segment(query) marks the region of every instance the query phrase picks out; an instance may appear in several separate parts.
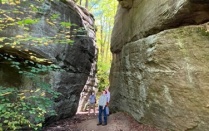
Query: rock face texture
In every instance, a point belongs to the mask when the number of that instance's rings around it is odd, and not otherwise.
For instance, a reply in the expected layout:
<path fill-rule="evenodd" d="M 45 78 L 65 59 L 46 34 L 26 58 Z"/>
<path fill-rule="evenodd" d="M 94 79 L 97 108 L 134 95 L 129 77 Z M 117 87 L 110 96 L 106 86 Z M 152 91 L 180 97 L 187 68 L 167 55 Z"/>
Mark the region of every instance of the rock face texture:
<path fill-rule="evenodd" d="M 1 86 L 13 86 L 24 87 L 28 81 L 24 79 L 24 76 L 20 74 L 7 64 L 4 59 L 5 55 L 18 58 L 18 63 L 22 60 L 28 60 L 39 64 L 48 65 L 53 64 L 59 66 L 63 71 L 52 71 L 48 72 L 48 80 L 51 84 L 53 89 L 61 93 L 60 97 L 55 100 L 54 110 L 56 110 L 57 116 L 48 118 L 48 122 L 72 116 L 76 113 L 81 92 L 86 83 L 89 78 L 93 79 L 95 77 L 96 73 L 97 49 L 95 41 L 95 37 L 94 20 L 93 16 L 84 9 L 76 5 L 71 0 L 55 1 L 45 1 L 44 3 L 34 0 L 30 0 L 26 1 L 21 1 L 18 6 L 14 5 L 1 4 L 0 6 L 5 12 L 1 13 L 1 25 L 0 38 L 1 36 L 0 51 L 1 55 L 0 82 Z M 11 23 L 10 25 L 2 26 L 3 22 Z M 9 80 L 14 77 L 17 78 L 12 81 Z M 14 41 L 19 41 L 18 43 L 14 43 Z M 42 77 L 41 73 L 39 77 Z"/>
<path fill-rule="evenodd" d="M 208 78 L 209 70 L 208 63 L 209 39 L 209 28 L 207 21 L 209 21 L 209 6 L 208 1 L 182 0 L 176 1 L 165 0 L 159 1 L 151 0 L 147 1 L 143 0 L 135 0 L 131 9 L 124 8 L 119 6 L 115 19 L 115 24 L 112 35 L 111 50 L 113 54 L 113 59 L 110 77 L 110 85 L 111 99 L 110 106 L 112 111 L 124 111 L 129 113 L 138 121 L 142 123 L 154 125 L 167 130 L 198 130 L 205 131 L 209 130 L 207 113 L 209 113 L 209 76 Z"/>

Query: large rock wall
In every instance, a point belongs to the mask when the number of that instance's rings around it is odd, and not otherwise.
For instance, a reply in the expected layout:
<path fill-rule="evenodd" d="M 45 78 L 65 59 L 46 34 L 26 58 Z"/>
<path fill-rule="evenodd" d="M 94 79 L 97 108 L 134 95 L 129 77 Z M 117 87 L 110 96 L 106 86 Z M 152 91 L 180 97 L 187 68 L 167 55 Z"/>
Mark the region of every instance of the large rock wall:
<path fill-rule="evenodd" d="M 191 2 L 188 0 L 180 0 L 176 1 L 162 0 L 158 1 L 154 0 L 144 1 L 146 0 L 134 0 L 131 9 L 127 9 L 119 6 L 117 13 L 115 17 L 115 25 L 113 29 L 112 36 L 112 40 L 111 52 L 119 52 L 126 43 L 137 40 L 144 37 L 154 34 L 166 29 L 177 27 L 182 25 L 197 24 L 203 23 L 209 19 L 209 15 L 208 13 L 209 9 L 207 4 L 200 4 Z M 123 0 L 128 2 L 132 0 Z"/>
<path fill-rule="evenodd" d="M 55 117 L 48 117 L 47 122 L 48 122 L 72 116 L 76 113 L 81 92 L 90 76 L 91 79 L 95 78 L 96 72 L 97 50 L 95 40 L 94 17 L 85 9 L 76 5 L 72 0 L 55 1 L 45 1 L 44 3 L 34 0 L 29 0 L 27 1 L 22 1 L 17 5 L 0 4 L 2 10 L 8 10 L 10 11 L 1 12 L 1 26 L 0 37 L 2 38 L 6 37 L 15 40 L 21 40 L 18 44 L 13 45 L 13 41 L 9 41 L 9 45 L 7 40 L 1 40 L 0 52 L 2 55 L 15 56 L 19 62 L 26 60 L 33 61 L 33 63 L 37 63 L 45 65 L 55 64 L 65 71 L 54 71 L 48 72 L 47 78 L 53 89 L 61 93 L 61 94 L 55 101 L 54 109 L 56 110 L 57 116 Z M 27 80 L 16 71 L 11 70 L 9 64 L 1 65 L 1 76 L 8 76 L 6 77 L 0 77 L 0 84 L 4 86 L 15 86 L 14 83 L 9 80 L 13 75 L 16 76 L 16 86 L 23 88 L 25 85 L 30 86 L 34 84 L 29 85 Z M 37 22 L 30 25 L 27 23 L 23 26 L 16 24 L 8 24 L 12 22 L 29 19 L 38 20 Z M 46 42 L 42 41 L 41 44 L 35 41 L 42 38 L 49 38 Z M 21 39 L 26 39 L 31 36 L 31 40 L 25 41 Z M 6 21 L 7 26 L 2 26 L 2 23 Z M 71 24 L 70 28 L 67 26 L 69 22 Z M 16 13 L 12 12 L 15 8 Z M 36 38 L 34 42 L 32 38 Z M 71 44 L 69 40 L 73 40 Z M 3 61 L 3 56 L 0 60 Z M 68 41 L 67 43 L 61 43 Z"/>
<path fill-rule="evenodd" d="M 112 35 L 111 50 L 113 54 L 113 58 L 110 77 L 110 85 L 111 99 L 110 106 L 112 111 L 124 111 L 129 113 L 139 122 L 146 124 L 154 125 L 167 130 L 190 130 L 205 131 L 209 130 L 207 113 L 209 113 L 209 87 L 209 68 L 207 63 L 209 56 L 208 52 L 209 50 L 208 45 L 209 41 L 208 24 L 203 22 L 209 21 L 209 6 L 207 1 L 190 1 L 186 0 L 172 1 L 167 0 L 157 1 L 152 0 L 148 1 L 142 0 L 134 0 L 131 8 L 123 8 L 119 5 L 115 20 L 115 24 Z"/>

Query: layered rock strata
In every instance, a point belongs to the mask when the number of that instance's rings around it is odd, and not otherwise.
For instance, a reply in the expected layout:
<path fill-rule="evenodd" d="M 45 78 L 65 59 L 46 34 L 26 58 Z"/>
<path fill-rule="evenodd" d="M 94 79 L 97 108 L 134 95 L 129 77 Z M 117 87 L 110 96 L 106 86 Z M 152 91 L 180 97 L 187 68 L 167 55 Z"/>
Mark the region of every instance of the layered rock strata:
<path fill-rule="evenodd" d="M 207 115 L 209 112 L 209 80 L 208 76 L 209 72 L 209 68 L 207 63 L 209 54 L 208 55 L 209 32 L 208 23 L 204 23 L 209 21 L 209 6 L 207 1 L 182 0 L 176 1 L 171 1 L 167 0 L 159 1 L 151 0 L 147 1 L 143 0 L 135 0 L 131 9 L 123 8 L 119 6 L 115 19 L 115 24 L 112 35 L 111 50 L 113 54 L 113 58 L 110 77 L 110 85 L 111 99 L 110 106 L 112 111 L 124 111 L 129 113 L 138 121 L 145 124 L 149 124 L 157 126 L 163 129 L 172 130 L 199 130 L 204 131 L 209 130 L 208 123 L 209 119 Z"/>

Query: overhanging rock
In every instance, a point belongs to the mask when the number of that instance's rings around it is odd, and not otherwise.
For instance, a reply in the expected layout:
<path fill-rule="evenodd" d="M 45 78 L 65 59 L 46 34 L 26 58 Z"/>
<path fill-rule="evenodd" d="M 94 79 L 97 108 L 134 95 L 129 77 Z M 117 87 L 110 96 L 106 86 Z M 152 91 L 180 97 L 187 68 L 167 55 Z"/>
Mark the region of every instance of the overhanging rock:
<path fill-rule="evenodd" d="M 18 57 L 18 60 L 26 60 L 45 65 L 55 64 L 65 71 L 60 72 L 54 71 L 48 72 L 47 77 L 47 81 L 51 84 L 53 89 L 61 93 L 60 97 L 55 100 L 54 110 L 55 109 L 58 116 L 49 116 L 47 119 L 48 122 L 72 116 L 76 113 L 81 92 L 89 76 L 95 77 L 96 73 L 97 49 L 95 41 L 95 28 L 93 16 L 85 9 L 76 5 L 71 0 L 57 1 L 45 1 L 44 3 L 34 0 L 29 0 L 25 1 L 21 1 L 17 6 L 4 4 L 0 5 L 2 10 L 6 11 L 0 14 L 2 19 L 1 24 L 4 24 L 8 26 L 1 26 L 0 36 L 2 39 L 0 45 L 0 53 L 6 55 Z M 17 75 L 19 80 L 17 85 L 21 88 L 29 82 L 24 80 L 24 76 Z M 0 74 L 5 76 L 11 73 L 3 67 L 0 71 L 6 74 Z M 10 80 L 1 79 L 0 84 L 2 84 Z M 6 86 L 10 86 L 14 83 L 7 82 Z M 7 21 L 7 24 L 3 23 Z"/>

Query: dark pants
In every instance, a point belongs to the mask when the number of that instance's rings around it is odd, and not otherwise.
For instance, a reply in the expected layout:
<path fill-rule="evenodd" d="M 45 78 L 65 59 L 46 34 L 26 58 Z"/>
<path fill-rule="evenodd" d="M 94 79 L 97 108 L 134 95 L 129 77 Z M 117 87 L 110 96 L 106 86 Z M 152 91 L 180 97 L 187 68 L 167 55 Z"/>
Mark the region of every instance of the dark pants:
<path fill-rule="evenodd" d="M 102 106 L 99 106 L 99 116 L 98 114 L 99 120 L 99 124 L 102 124 L 102 112 L 103 114 L 104 120 L 104 124 L 107 124 L 107 119 L 106 108 L 105 106 L 104 110 Z"/>

